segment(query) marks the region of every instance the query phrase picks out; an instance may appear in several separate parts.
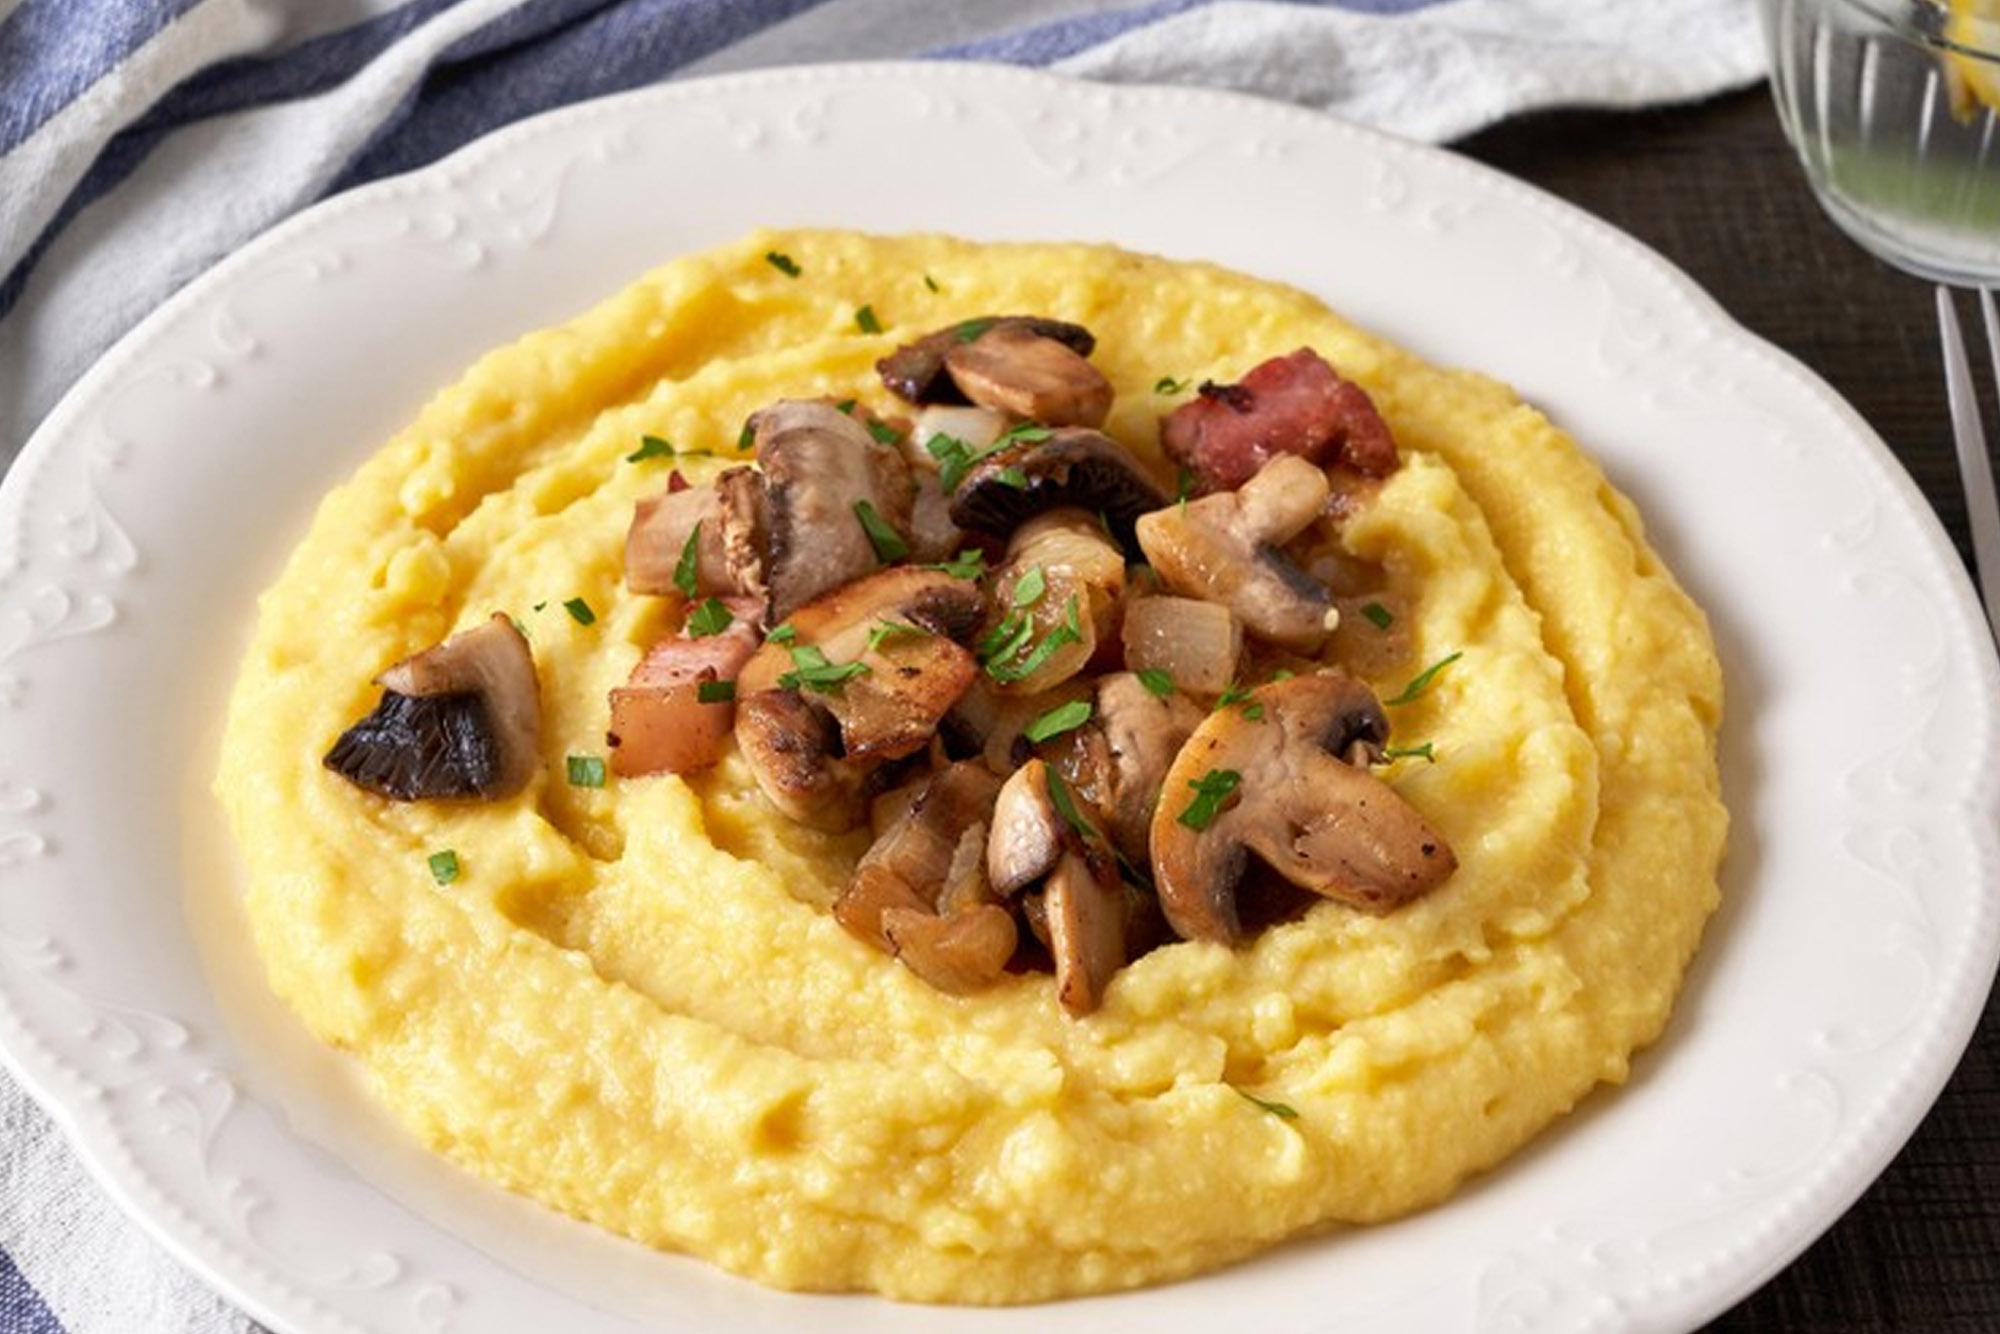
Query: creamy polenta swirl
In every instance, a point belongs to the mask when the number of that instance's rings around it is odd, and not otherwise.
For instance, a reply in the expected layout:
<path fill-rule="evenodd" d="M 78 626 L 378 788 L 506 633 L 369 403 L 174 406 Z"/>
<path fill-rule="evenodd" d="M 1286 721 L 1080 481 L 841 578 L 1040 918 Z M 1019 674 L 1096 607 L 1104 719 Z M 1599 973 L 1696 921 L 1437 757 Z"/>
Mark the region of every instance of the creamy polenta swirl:
<path fill-rule="evenodd" d="M 1716 896 L 1725 829 L 1715 754 L 1722 686 L 1705 620 L 1647 545 L 1637 514 L 1573 442 L 1496 381 L 1435 368 L 1351 326 L 1306 295 L 1231 272 L 1086 245 L 1016 245 L 788 230 L 669 263 L 575 321 L 490 353 L 329 497 L 261 608 L 232 700 L 218 784 L 248 869 L 248 912 L 273 987 L 323 1040 L 349 1053 L 410 1132 L 470 1170 L 611 1230 L 777 1286 L 964 1303 L 1022 1302 L 1158 1282 L 1207 1270 L 1299 1234 L 1389 1218 L 1439 1201 L 1567 1111 L 1659 1034 Z M 1408 647 L 1370 683 L 1389 701 L 1428 663 L 1451 662 L 1388 713 L 1406 751 L 1383 775 L 1457 850 L 1457 873 L 1425 897 L 1382 916 L 1325 902 L 1235 948 L 1187 941 L 1152 950 L 1115 975 L 1094 1014 L 1066 1016 L 1045 976 L 1017 975 L 976 996 L 947 996 L 850 934 L 826 911 L 868 838 L 815 832 L 775 814 L 734 752 L 699 776 L 576 781 L 569 759 L 604 754 L 607 694 L 670 626 L 662 602 L 624 589 L 621 545 L 636 502 L 662 488 L 665 465 L 639 447 L 652 435 L 696 483 L 737 460 L 742 423 L 775 398 L 829 396 L 894 413 L 874 362 L 913 336 L 1000 310 L 1088 325 L 1116 397 L 1106 431 L 1149 456 L 1177 382 L 1230 381 L 1262 357 L 1309 345 L 1367 391 L 1396 436 L 1403 462 L 1341 530 L 1351 555 L 1386 572 Z M 540 765 L 524 791 L 500 801 L 385 802 L 322 767 L 329 744 L 373 703 L 375 673 L 498 612 L 514 618 L 530 643 L 541 696 Z"/>

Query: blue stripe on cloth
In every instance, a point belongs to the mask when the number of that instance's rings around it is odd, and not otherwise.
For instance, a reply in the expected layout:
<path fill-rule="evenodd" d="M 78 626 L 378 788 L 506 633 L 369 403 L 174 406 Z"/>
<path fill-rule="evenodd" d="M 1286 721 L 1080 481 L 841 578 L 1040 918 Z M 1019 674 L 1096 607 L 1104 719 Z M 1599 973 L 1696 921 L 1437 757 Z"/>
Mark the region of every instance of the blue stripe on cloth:
<path fill-rule="evenodd" d="M 492 128 L 533 112 L 655 81 L 685 64 L 827 0 L 527 0 L 440 54 L 438 66 L 391 115 L 328 192 L 430 162 Z M 416 0 L 388 14 L 299 44 L 275 56 L 234 58 L 197 73 L 112 139 L 11 272 L 0 278 L 0 318 L 19 300 L 35 264 L 75 214 L 123 182 L 165 138 L 189 123 L 327 91 L 348 79 L 409 33 L 460 0 Z"/>
<path fill-rule="evenodd" d="M 61 1326 L 7 1254 L 0 1250 L 0 1334 L 64 1334 Z"/>
<path fill-rule="evenodd" d="M 8 152 L 189 9 L 203 0 L 25 0 L 0 21 L 0 153 Z"/>
<path fill-rule="evenodd" d="M 1215 4 L 1218 0 L 1158 0 L 1128 9 L 1082 15 L 987 38 L 940 48 L 926 54 L 935 58 L 987 60 L 1028 65 L 1046 65 L 1071 56 L 1153 23 Z M 1277 0 L 1294 6 L 1380 14 L 1396 14 L 1412 12 L 1446 2 L 1442 0 Z"/>

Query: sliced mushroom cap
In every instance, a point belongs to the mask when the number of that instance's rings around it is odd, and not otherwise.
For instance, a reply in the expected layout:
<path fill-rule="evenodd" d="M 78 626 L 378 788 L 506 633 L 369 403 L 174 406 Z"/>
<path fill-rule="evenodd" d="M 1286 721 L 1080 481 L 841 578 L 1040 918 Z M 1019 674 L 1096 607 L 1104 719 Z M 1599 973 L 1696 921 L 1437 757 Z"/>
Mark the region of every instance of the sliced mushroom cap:
<path fill-rule="evenodd" d="M 1124 672 L 1107 675 L 1098 682 L 1093 722 L 1105 738 L 1110 767 L 1104 802 L 1109 835 L 1120 853 L 1134 866 L 1149 865 L 1152 819 L 1166 776 L 1185 743 L 1204 719 L 1204 711 L 1186 696 L 1174 691 L 1163 697 L 1148 689 L 1134 673 Z"/>
<path fill-rule="evenodd" d="M 953 345 L 945 354 L 945 368 L 958 389 L 974 403 L 1046 425 L 1100 427 L 1108 416 L 1114 395 L 1112 385 L 1094 365 L 1064 343 L 1017 326 L 999 327 L 972 341 Z"/>
<path fill-rule="evenodd" d="M 1002 445 L 979 460 L 966 474 L 951 496 L 951 517 L 960 527 L 1006 537 L 1031 516 L 1056 508 L 1073 507 L 1104 517 L 1113 535 L 1129 551 L 1133 549 L 1133 526 L 1139 516 L 1169 504 L 1171 500 L 1131 452 L 1103 432 L 1081 427 L 1064 427 L 1045 434 L 1035 431 Z"/>
<path fill-rule="evenodd" d="M 1004 897 L 1020 893 L 1049 874 L 1063 855 L 1069 835 L 1065 824 L 1049 798 L 1046 764 L 1039 758 L 1029 760 L 1009 776 L 998 792 L 986 846 L 986 875 L 993 892 Z"/>
<path fill-rule="evenodd" d="M 806 701 L 797 690 L 771 689 L 743 697 L 740 686 L 732 734 L 763 795 L 786 817 L 813 828 L 839 832 L 856 827 L 866 816 L 869 768 L 847 761 L 841 750 L 838 727 L 829 714 Z"/>
<path fill-rule="evenodd" d="M 1145 514 L 1137 523 L 1138 542 L 1162 583 L 1177 594 L 1224 603 L 1250 634 L 1284 647 L 1312 654 L 1330 634 L 1334 602 L 1329 592 L 1278 548 L 1314 520 L 1330 492 L 1323 470 L 1292 455 L 1279 455 L 1238 491 L 1225 491 Z"/>
<path fill-rule="evenodd" d="M 996 332 L 1025 334 L 1056 341 L 1080 357 L 1088 357 L 1095 347 L 1095 337 L 1082 326 L 1036 316 L 996 316 L 966 320 L 937 331 L 900 348 L 876 364 L 885 386 L 895 395 L 915 405 L 963 404 L 969 401 L 946 368 L 947 355 L 954 349 L 973 344 Z"/>
<path fill-rule="evenodd" d="M 538 763 L 540 720 L 539 686 L 529 645 L 509 616 L 497 615 L 387 669 L 376 680 L 385 690 L 376 708 L 342 735 L 324 758 L 325 766 L 359 786 L 395 801 L 446 798 L 500 799 L 524 788 Z"/>
<path fill-rule="evenodd" d="M 824 400 L 784 400 L 753 415 L 750 421 L 765 482 L 767 538 L 766 576 L 773 624 L 819 596 L 881 568 L 884 560 L 860 515 L 864 506 L 907 543 L 913 490 L 909 468 L 898 450 L 876 441 L 863 424 Z"/>
<path fill-rule="evenodd" d="M 1390 911 L 1437 886 L 1456 869 L 1456 858 L 1440 833 L 1386 783 L 1341 757 L 1367 755 L 1387 738 L 1387 722 L 1371 690 L 1343 673 L 1327 672 L 1270 683 L 1252 690 L 1244 706 L 1216 710 L 1197 728 L 1169 770 L 1152 826 L 1152 863 L 1161 906 L 1181 937 L 1234 944 L 1242 934 L 1238 895 L 1253 856 L 1296 887 L 1373 913 Z M 1234 789 L 1202 819 L 1190 811 L 1204 787 L 1219 791 L 1233 773 Z"/>
<path fill-rule="evenodd" d="M 1082 851 L 1067 851 L 1049 876 L 1042 898 L 1060 1005 L 1072 1016 L 1081 1017 L 1097 1010 L 1112 976 L 1127 962 L 1127 910 L 1125 893 L 1111 857 Z"/>

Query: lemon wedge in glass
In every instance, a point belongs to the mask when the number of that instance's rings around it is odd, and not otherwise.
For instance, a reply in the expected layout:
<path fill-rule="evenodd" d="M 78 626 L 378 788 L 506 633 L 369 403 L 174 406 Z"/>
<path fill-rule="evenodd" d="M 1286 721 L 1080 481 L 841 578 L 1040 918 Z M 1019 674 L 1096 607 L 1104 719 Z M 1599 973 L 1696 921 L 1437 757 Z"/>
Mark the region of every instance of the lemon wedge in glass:
<path fill-rule="evenodd" d="M 1953 48 L 1944 56 L 1944 71 L 1953 113 L 1961 120 L 1969 120 L 1982 107 L 2000 110 L 2000 0 L 1945 0 L 1946 16 L 1942 36 Z"/>

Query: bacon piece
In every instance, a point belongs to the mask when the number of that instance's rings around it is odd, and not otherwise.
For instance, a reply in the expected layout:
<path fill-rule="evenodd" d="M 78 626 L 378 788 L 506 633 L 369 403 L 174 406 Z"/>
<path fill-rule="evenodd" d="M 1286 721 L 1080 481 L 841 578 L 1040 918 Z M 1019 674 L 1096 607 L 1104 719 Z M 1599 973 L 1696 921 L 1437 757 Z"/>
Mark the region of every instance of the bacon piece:
<path fill-rule="evenodd" d="M 703 702 L 700 688 L 714 682 L 734 682 L 762 640 L 758 622 L 763 601 L 758 598 L 722 598 L 735 619 L 719 634 L 693 638 L 684 634 L 657 642 L 636 664 L 625 685 L 610 690 L 609 746 L 612 772 L 623 778 L 662 773 L 687 774 L 715 764 L 734 726 L 733 701 Z"/>
<path fill-rule="evenodd" d="M 1193 473 L 1203 493 L 1235 489 L 1255 475 L 1274 455 L 1291 452 L 1321 466 L 1343 465 L 1365 476 L 1383 477 L 1397 467 L 1397 445 L 1364 389 L 1342 378 L 1315 350 L 1304 348 L 1259 364 L 1236 385 L 1201 384 L 1197 397 L 1162 420 L 1161 443 L 1166 453 Z"/>

